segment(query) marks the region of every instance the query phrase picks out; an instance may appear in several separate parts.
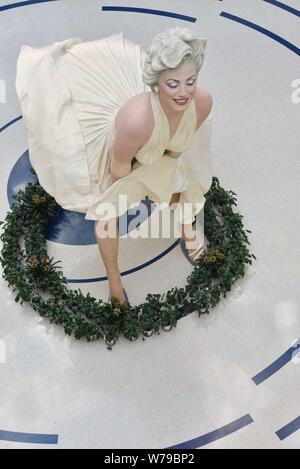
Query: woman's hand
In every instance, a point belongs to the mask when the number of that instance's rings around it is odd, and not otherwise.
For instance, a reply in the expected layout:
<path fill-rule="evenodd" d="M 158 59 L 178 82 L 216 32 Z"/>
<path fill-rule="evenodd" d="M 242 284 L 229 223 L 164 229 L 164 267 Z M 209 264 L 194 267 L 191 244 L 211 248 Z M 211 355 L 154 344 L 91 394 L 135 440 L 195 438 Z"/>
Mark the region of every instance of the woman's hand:
<path fill-rule="evenodd" d="M 121 179 L 112 175 L 111 176 L 112 184 L 115 182 L 119 179 Z"/>
<path fill-rule="evenodd" d="M 116 176 L 115 176 L 110 173 L 112 182 L 112 184 L 119 180 L 120 179 L 124 178 L 125 176 L 120 177 Z"/>
<path fill-rule="evenodd" d="M 122 178 L 130 174 L 131 170 L 131 164 L 129 163 L 120 163 L 119 161 L 115 161 L 112 157 L 110 164 L 110 174 L 112 179 L 112 183 L 116 182 L 117 180 Z"/>

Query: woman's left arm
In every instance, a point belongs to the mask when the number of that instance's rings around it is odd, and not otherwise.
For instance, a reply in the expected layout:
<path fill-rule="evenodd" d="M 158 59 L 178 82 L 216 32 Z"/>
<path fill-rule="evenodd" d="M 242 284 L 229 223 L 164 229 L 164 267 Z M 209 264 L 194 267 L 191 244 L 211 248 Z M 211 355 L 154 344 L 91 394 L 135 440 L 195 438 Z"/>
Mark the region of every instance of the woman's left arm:
<path fill-rule="evenodd" d="M 197 89 L 194 95 L 194 100 L 196 108 L 197 119 L 196 132 L 211 112 L 213 101 L 212 95 L 206 90 L 198 88 Z"/>

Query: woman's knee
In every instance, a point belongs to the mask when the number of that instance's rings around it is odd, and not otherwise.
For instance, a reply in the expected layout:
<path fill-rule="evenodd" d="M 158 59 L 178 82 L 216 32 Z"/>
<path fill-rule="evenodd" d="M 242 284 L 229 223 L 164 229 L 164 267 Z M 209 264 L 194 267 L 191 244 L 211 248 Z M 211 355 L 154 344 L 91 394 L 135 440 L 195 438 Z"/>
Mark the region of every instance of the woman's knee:
<path fill-rule="evenodd" d="M 171 205 L 178 203 L 180 198 L 180 193 L 173 193 L 171 199 L 169 203 L 169 206 L 173 206 Z"/>
<path fill-rule="evenodd" d="M 118 227 L 117 218 L 112 218 L 114 219 L 106 220 L 96 220 L 94 226 L 94 232 L 96 237 L 101 238 L 114 237 L 118 236 Z"/>

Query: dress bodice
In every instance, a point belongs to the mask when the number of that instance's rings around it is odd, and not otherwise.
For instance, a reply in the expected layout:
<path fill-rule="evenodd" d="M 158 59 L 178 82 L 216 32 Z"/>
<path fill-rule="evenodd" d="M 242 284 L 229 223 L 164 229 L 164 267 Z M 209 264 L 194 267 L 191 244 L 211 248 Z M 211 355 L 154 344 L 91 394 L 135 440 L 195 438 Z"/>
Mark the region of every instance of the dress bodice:
<path fill-rule="evenodd" d="M 160 157 L 164 156 L 166 150 L 177 152 L 182 152 L 186 150 L 190 147 L 193 137 L 196 131 L 197 121 L 197 115 L 194 100 L 192 99 L 189 105 L 185 110 L 179 123 L 176 132 L 170 140 L 170 132 L 168 119 L 160 103 L 159 97 L 157 93 L 150 91 L 150 100 L 154 117 L 154 126 L 149 140 L 136 152 L 135 157 L 138 162 L 145 165 L 150 165 L 157 161 Z M 113 119 L 111 129 L 114 136 L 115 131 L 115 119 Z"/>

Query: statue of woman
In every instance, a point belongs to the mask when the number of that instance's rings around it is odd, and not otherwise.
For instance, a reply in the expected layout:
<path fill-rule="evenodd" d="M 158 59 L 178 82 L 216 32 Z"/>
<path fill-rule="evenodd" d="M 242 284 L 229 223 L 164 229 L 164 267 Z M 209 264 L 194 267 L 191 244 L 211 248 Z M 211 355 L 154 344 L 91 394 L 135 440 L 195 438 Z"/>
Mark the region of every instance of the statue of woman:
<path fill-rule="evenodd" d="M 30 162 L 38 176 L 41 186 L 65 209 L 86 213 L 85 219 L 95 220 L 94 232 L 105 267 L 109 286 L 109 301 L 113 296 L 121 302 L 129 300 L 123 287 L 118 264 L 119 233 L 117 220 L 131 204 L 137 204 L 147 196 L 155 203 L 168 202 L 170 206 L 183 208 L 180 212 L 182 247 L 192 264 L 199 256 L 202 248 L 193 229 L 193 221 L 206 202 L 204 195 L 210 187 L 200 183 L 192 166 L 185 164 L 180 155 L 191 147 L 196 131 L 207 121 L 212 109 L 212 98 L 209 92 L 197 85 L 197 78 L 203 63 L 207 41 L 186 28 L 176 27 L 158 34 L 147 51 L 127 39 L 120 33 L 98 40 L 83 42 L 78 38 L 69 39 L 41 48 L 22 46 L 17 65 L 16 88 L 27 133 Z M 127 196 L 127 205 L 125 209 L 120 204 L 120 195 Z M 108 236 L 102 237 L 109 224 L 111 230 L 112 222 L 115 229 Z M 192 206 L 192 211 L 187 214 L 184 209 L 184 204 Z M 116 209 L 114 213 L 107 211 L 108 204 Z M 208 166 L 203 165 L 203 173 L 208 172 Z"/>

